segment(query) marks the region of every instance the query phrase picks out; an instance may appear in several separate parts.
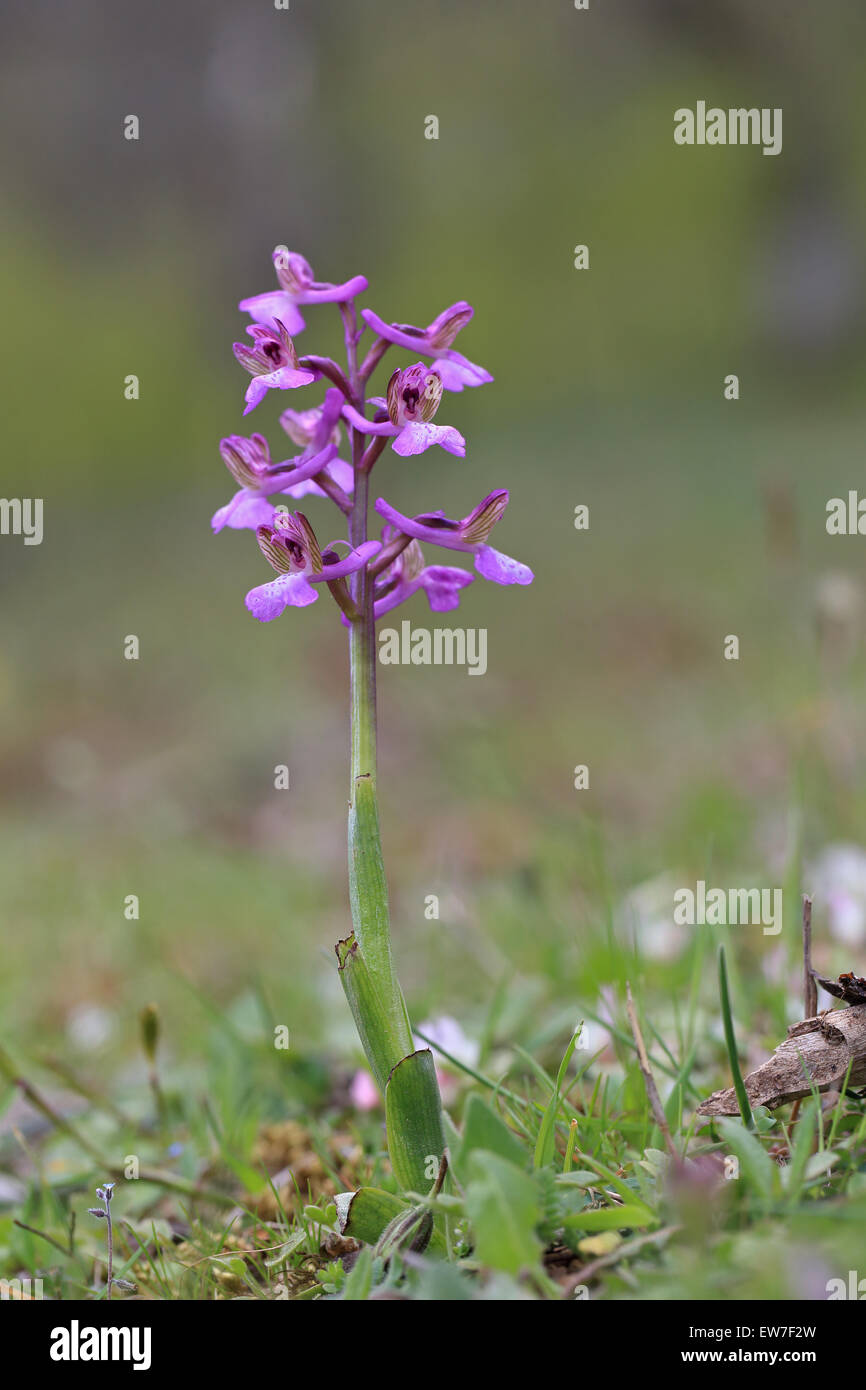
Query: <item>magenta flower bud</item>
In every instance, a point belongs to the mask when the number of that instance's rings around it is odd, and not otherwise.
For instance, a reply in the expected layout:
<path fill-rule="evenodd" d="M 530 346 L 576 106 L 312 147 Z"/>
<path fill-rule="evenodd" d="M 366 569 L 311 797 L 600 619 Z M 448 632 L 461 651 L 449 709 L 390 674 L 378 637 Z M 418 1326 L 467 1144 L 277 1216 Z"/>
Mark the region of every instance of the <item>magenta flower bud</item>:
<path fill-rule="evenodd" d="M 242 312 L 248 312 L 255 322 L 273 327 L 277 321 L 282 322 L 294 337 L 306 327 L 297 305 L 349 301 L 369 288 L 367 279 L 359 275 L 340 285 L 315 281 L 312 268 L 302 255 L 290 252 L 285 246 L 277 246 L 272 256 L 280 289 L 240 301 L 239 307 Z"/>
<path fill-rule="evenodd" d="M 475 569 L 486 579 L 501 584 L 530 584 L 535 576 L 527 566 L 487 545 L 487 539 L 493 527 L 505 511 L 509 498 L 507 490 L 499 490 L 490 494 L 466 517 L 459 521 L 448 518 L 440 511 L 419 515 L 413 518 L 406 517 L 380 498 L 375 504 L 377 512 L 402 534 L 449 549 L 474 554 Z"/>
<path fill-rule="evenodd" d="M 246 329 L 254 344 L 252 348 L 242 343 L 233 343 L 233 351 L 237 361 L 254 377 L 245 394 L 246 403 L 245 415 L 257 406 L 270 388 L 289 389 L 309 384 L 317 379 L 319 373 L 300 368 L 297 354 L 292 341 L 283 323 L 278 318 L 270 328 L 257 323 Z"/>
<path fill-rule="evenodd" d="M 458 393 L 465 387 L 473 387 L 493 381 L 492 375 L 483 368 L 471 362 L 451 347 L 455 338 L 472 318 L 475 310 L 465 301 L 458 301 L 441 312 L 427 328 L 397 323 L 388 324 L 370 309 L 363 309 L 360 314 L 371 328 L 388 341 L 416 353 L 434 358 L 432 366 L 440 377 L 444 388 Z"/>

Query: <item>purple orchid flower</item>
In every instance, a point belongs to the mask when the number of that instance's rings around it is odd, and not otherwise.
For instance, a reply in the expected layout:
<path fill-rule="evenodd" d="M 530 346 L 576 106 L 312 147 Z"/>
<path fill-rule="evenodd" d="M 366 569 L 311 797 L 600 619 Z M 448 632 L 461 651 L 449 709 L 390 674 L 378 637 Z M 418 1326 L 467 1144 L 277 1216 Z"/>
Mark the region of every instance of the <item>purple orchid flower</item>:
<path fill-rule="evenodd" d="M 504 585 L 515 584 L 526 585 L 532 582 L 534 575 L 528 567 L 488 545 L 487 538 L 493 527 L 503 514 L 509 499 L 508 490 L 499 490 L 490 494 L 466 517 L 459 521 L 448 518 L 440 511 L 422 514 L 412 518 L 406 517 L 380 498 L 375 503 L 376 511 L 397 530 L 416 539 L 446 548 L 474 554 L 475 569 L 486 579 Z"/>
<path fill-rule="evenodd" d="M 253 377 L 245 395 L 246 405 L 244 416 L 258 405 L 269 389 L 289 389 L 309 384 L 317 379 L 318 372 L 300 368 L 297 354 L 287 330 L 280 320 L 275 320 L 273 326 L 252 325 L 246 330 L 254 341 L 253 349 L 242 343 L 233 343 L 233 351 L 236 359 Z"/>
<path fill-rule="evenodd" d="M 271 462 L 269 446 L 264 436 L 257 433 L 248 438 L 236 434 L 220 440 L 220 454 L 240 489 L 227 504 L 214 514 L 211 524 L 215 534 L 227 526 L 233 529 L 255 528 L 272 520 L 274 508 L 267 500 L 269 495 L 279 493 L 297 498 L 309 492 L 325 495 L 313 479 L 325 471 L 344 487 L 347 479 L 336 473 L 337 465 L 346 468 L 336 457 L 337 445 L 330 440 L 315 453 L 305 452 L 297 457 L 275 464 Z M 353 471 L 349 468 L 349 489 L 354 479 Z"/>
<path fill-rule="evenodd" d="M 492 382 L 494 377 L 485 369 L 473 363 L 451 347 L 456 336 L 474 315 L 473 307 L 465 301 L 458 301 L 441 312 L 427 328 L 397 323 L 388 324 L 370 309 L 362 309 L 361 316 L 372 329 L 390 342 L 434 359 L 431 368 L 439 374 L 444 388 L 454 392 Z"/>
<path fill-rule="evenodd" d="M 293 442 L 301 446 L 308 452 L 316 452 L 332 442 L 338 449 L 341 442 L 340 418 L 344 399 L 341 391 L 333 387 L 327 391 L 322 405 L 303 411 L 287 409 L 280 415 L 280 423 Z M 351 494 L 354 487 L 354 468 L 347 462 L 337 457 L 328 465 L 327 473 L 342 489 L 346 494 Z M 284 490 L 296 499 L 309 494 L 320 496 L 326 495 L 316 482 L 311 479 Z"/>
<path fill-rule="evenodd" d="M 463 569 L 438 565 L 426 566 L 420 546 L 413 540 L 376 579 L 374 591 L 374 617 L 378 620 L 381 616 L 404 602 L 420 589 L 425 591 L 431 610 L 435 612 L 451 611 L 459 606 L 460 590 L 473 582 L 473 576 Z M 391 526 L 385 526 L 382 536 L 383 547 L 398 534 Z"/>
<path fill-rule="evenodd" d="M 276 510 L 271 524 L 257 528 L 257 540 L 262 553 L 278 574 L 277 579 L 249 591 L 246 597 L 246 607 L 259 621 L 266 622 L 278 617 L 287 606 L 305 607 L 316 601 L 318 595 L 312 585 L 331 582 L 361 569 L 381 548 L 378 541 L 365 542 L 342 559 L 332 547 L 321 551 L 311 525 L 303 514 Z"/>
<path fill-rule="evenodd" d="M 368 421 L 348 402 L 343 407 L 343 415 L 361 433 L 393 438 L 392 449 L 401 456 L 406 457 L 422 453 L 435 444 L 460 457 L 464 457 L 466 449 L 465 439 L 456 428 L 431 424 L 442 397 L 442 380 L 438 373 L 419 362 L 407 368 L 395 370 L 388 384 L 387 401 L 373 397 L 371 403 L 377 406 L 377 416 L 389 417 Z"/>
<path fill-rule="evenodd" d="M 368 290 L 368 280 L 362 276 L 356 276 L 341 285 L 315 281 L 312 269 L 304 257 L 280 245 L 275 248 L 272 257 L 280 289 L 242 300 L 239 304 L 239 309 L 250 314 L 255 322 L 272 327 L 278 321 L 283 323 L 292 337 L 305 329 L 305 322 L 296 305 L 347 301 Z"/>

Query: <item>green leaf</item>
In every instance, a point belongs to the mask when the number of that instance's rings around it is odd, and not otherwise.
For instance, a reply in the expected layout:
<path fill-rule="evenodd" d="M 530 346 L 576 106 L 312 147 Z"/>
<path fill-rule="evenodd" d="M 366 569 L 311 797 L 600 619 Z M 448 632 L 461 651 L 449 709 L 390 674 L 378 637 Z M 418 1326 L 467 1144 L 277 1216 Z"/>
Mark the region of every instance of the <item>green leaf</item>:
<path fill-rule="evenodd" d="M 716 1122 L 728 1145 L 739 1161 L 741 1173 L 757 1193 L 766 1200 L 770 1199 L 775 1179 L 778 1171 L 773 1161 L 765 1151 L 757 1138 L 742 1126 L 740 1122 L 730 1117 L 720 1117 Z"/>
<path fill-rule="evenodd" d="M 803 1105 L 794 1132 L 789 1161 L 784 1171 L 780 1174 L 792 1205 L 798 1201 L 805 1174 L 806 1166 L 812 1152 L 812 1144 L 816 1141 L 821 1120 L 820 1103 L 810 1096 Z"/>
<path fill-rule="evenodd" d="M 367 1299 L 372 1289 L 373 1263 L 373 1251 L 366 1245 L 360 1252 L 347 1278 L 343 1289 L 342 1298 L 346 1301 L 363 1301 Z"/>
<path fill-rule="evenodd" d="M 484 1101 L 480 1095 L 474 1093 L 468 1098 L 464 1120 L 463 1134 L 453 1160 L 453 1164 L 458 1180 L 466 1173 L 466 1166 L 470 1153 L 477 1149 L 483 1149 L 496 1154 L 517 1166 L 523 1166 L 529 1157 L 523 1146 L 498 1115 Z"/>
<path fill-rule="evenodd" d="M 579 1188 L 594 1187 L 599 1187 L 599 1179 L 597 1173 L 587 1170 L 572 1170 L 568 1172 L 556 1175 L 556 1184 L 564 1186 L 574 1186 Z"/>
<path fill-rule="evenodd" d="M 537 1185 L 529 1175 L 494 1152 L 476 1149 L 468 1157 L 469 1179 L 466 1190 L 466 1208 L 475 1233 L 475 1248 L 478 1259 L 486 1266 L 516 1275 L 520 1270 L 537 1264 L 541 1246 L 534 1230 L 540 1216 Z"/>
<path fill-rule="evenodd" d="M 354 1238 L 367 1244 L 374 1245 L 391 1220 L 406 1209 L 406 1204 L 395 1194 L 377 1188 L 362 1188 L 352 1193 L 340 1193 L 336 1199 L 340 1228 L 344 1236 Z"/>
<path fill-rule="evenodd" d="M 354 1019 L 357 1031 L 375 1079 L 380 1089 L 384 1093 L 391 1070 L 406 1052 L 405 1040 L 401 1031 L 396 1028 L 380 997 L 379 991 L 353 933 L 335 946 L 339 967 L 339 976 Z"/>
<path fill-rule="evenodd" d="M 754 1122 L 739 1063 L 729 992 L 728 978 L 724 945 L 720 945 L 718 958 L 720 997 L 725 1037 L 734 1088 L 743 1122 L 748 1130 L 754 1129 Z"/>
<path fill-rule="evenodd" d="M 386 1120 L 389 1152 L 393 1173 L 401 1190 L 427 1195 L 436 1179 L 445 1147 L 440 1098 L 432 1051 L 421 1049 L 405 1057 L 393 1068 L 385 1092 Z"/>
<path fill-rule="evenodd" d="M 622 1197 L 626 1205 L 638 1205 L 649 1218 L 653 1217 L 652 1209 L 640 1201 L 639 1195 L 627 1182 L 598 1160 L 587 1154 L 582 1154 L 582 1160 L 611 1187 Z M 596 1182 L 595 1186 L 601 1186 Z"/>
<path fill-rule="evenodd" d="M 565 1219 L 566 1226 L 592 1232 L 645 1227 L 657 1223 L 657 1218 L 644 1207 L 632 1204 L 580 1212 Z"/>
<path fill-rule="evenodd" d="M 561 1088 L 570 1060 L 576 1046 L 580 1031 L 578 1028 L 572 1036 L 561 1062 L 550 1100 L 541 1121 L 537 1138 L 533 1165 L 537 1168 L 547 1166 L 553 1159 L 555 1148 L 555 1123 L 559 1107 Z"/>

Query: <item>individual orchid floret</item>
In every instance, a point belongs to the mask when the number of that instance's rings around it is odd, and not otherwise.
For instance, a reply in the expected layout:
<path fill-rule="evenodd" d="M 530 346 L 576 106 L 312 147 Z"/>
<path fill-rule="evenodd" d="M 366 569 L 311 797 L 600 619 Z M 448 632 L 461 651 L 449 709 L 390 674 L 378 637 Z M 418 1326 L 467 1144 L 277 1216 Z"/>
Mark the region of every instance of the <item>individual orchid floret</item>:
<path fill-rule="evenodd" d="M 290 408 L 281 413 L 280 422 L 292 441 L 313 453 L 332 443 L 338 449 L 341 443 L 340 419 L 344 397 L 338 388 L 331 387 L 326 393 L 323 405 L 303 411 L 297 411 Z M 346 494 L 351 494 L 354 486 L 354 470 L 350 464 L 336 456 L 328 467 L 328 474 Z M 286 490 L 296 499 L 308 494 L 317 495 L 326 495 L 314 480 Z"/>
<path fill-rule="evenodd" d="M 342 559 L 332 547 L 321 551 L 312 527 L 303 513 L 276 510 L 271 524 L 257 528 L 257 540 L 262 553 L 277 573 L 278 578 L 249 592 L 246 597 L 246 607 L 259 621 L 270 621 L 280 615 L 287 606 L 307 606 L 316 601 L 318 595 L 313 584 L 331 583 L 359 570 L 380 550 L 380 543 L 375 541 L 365 542 Z"/>
<path fill-rule="evenodd" d="M 413 518 L 405 517 L 381 498 L 376 501 L 376 511 L 397 530 L 408 536 L 446 548 L 473 554 L 475 569 L 485 578 L 496 583 L 528 585 L 535 577 L 528 567 L 488 545 L 487 539 L 493 527 L 503 514 L 510 498 L 506 489 L 490 493 L 464 520 L 452 520 L 439 511 L 419 515 Z"/>
<path fill-rule="evenodd" d="M 472 318 L 475 310 L 465 301 L 459 301 L 441 312 L 426 329 L 407 324 L 387 323 L 370 309 L 362 309 L 361 315 L 368 325 L 383 338 L 390 342 L 434 359 L 431 367 L 439 374 L 444 388 L 458 393 L 465 387 L 475 387 L 492 381 L 493 377 L 486 369 L 473 363 L 454 349 L 452 345 L 458 333 Z"/>
<path fill-rule="evenodd" d="M 404 602 L 420 589 L 425 590 L 431 610 L 435 612 L 449 611 L 458 607 L 461 589 L 473 582 L 473 576 L 463 569 L 444 566 L 426 566 L 420 546 L 413 540 L 377 578 L 374 590 L 374 616 L 376 620 Z M 383 545 L 387 546 L 398 534 L 390 525 L 383 529 Z"/>
<path fill-rule="evenodd" d="M 315 281 L 312 269 L 304 257 L 280 245 L 275 248 L 272 257 L 280 289 L 242 300 L 239 305 L 239 309 L 250 314 L 255 322 L 269 326 L 280 320 L 292 336 L 300 333 L 305 327 L 305 322 L 297 306 L 303 304 L 346 302 L 368 290 L 368 280 L 362 276 L 356 276 L 341 285 Z"/>
<path fill-rule="evenodd" d="M 275 464 L 271 462 L 269 446 L 264 436 L 257 433 L 249 437 L 231 435 L 220 441 L 220 454 L 240 489 L 227 504 L 214 514 L 211 524 L 215 534 L 227 526 L 233 529 L 255 528 L 271 521 L 274 509 L 267 496 L 277 493 L 297 498 L 311 491 L 325 495 L 313 480 L 323 474 L 330 476 L 340 462 L 336 457 L 337 446 L 329 440 L 317 453 L 306 452 L 294 458 Z M 348 481 L 351 489 L 353 475 Z M 341 474 L 334 479 L 340 482 Z"/>
<path fill-rule="evenodd" d="M 363 433 L 393 438 L 393 450 L 404 458 L 422 453 L 435 444 L 460 457 L 465 456 L 466 446 L 464 437 L 455 427 L 431 424 L 439 406 L 443 390 L 439 373 L 419 362 L 407 368 L 395 370 L 388 384 L 387 399 L 377 414 L 388 418 L 367 421 L 350 403 L 343 406 L 343 414 L 357 430 Z M 381 404 L 378 397 L 372 404 Z"/>
<path fill-rule="evenodd" d="M 237 360 L 253 377 L 245 395 L 246 403 L 245 416 L 258 405 L 269 389 L 289 389 L 309 384 L 317 379 L 318 372 L 299 368 L 299 360 L 290 336 L 282 322 L 275 319 L 273 326 L 252 325 L 246 330 L 255 343 L 252 348 L 242 343 L 233 343 L 233 351 Z"/>

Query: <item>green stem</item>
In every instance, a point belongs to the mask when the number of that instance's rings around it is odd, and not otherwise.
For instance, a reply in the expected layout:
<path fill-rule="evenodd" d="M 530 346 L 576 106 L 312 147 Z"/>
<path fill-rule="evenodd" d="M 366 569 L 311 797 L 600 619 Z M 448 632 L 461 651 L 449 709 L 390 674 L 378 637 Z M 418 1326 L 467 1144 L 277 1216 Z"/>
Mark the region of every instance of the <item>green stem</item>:
<path fill-rule="evenodd" d="M 358 616 L 350 623 L 351 739 L 351 772 L 349 818 L 349 878 L 351 907 L 355 936 L 377 993 L 390 1032 L 399 1042 L 398 1055 L 393 1057 L 392 1066 L 414 1049 L 409 1020 L 392 962 L 387 887 L 381 843 L 376 782 L 377 771 L 376 668 L 375 624 L 373 609 L 373 578 L 364 567 L 353 577 L 352 596 Z M 356 472 L 354 500 L 349 522 L 349 540 L 354 549 L 367 540 L 369 475 L 359 467 L 364 450 L 364 438 L 357 430 L 351 430 L 352 452 Z M 363 389 L 358 370 L 353 320 L 347 307 L 344 314 L 350 383 L 357 410 L 364 411 Z"/>
<path fill-rule="evenodd" d="M 350 896 L 354 933 L 336 946 L 341 978 L 369 1064 L 385 1098 L 387 1139 L 392 1171 L 402 1191 L 427 1191 L 431 1161 L 444 1178 L 445 1141 L 441 1102 L 432 1052 L 428 1049 L 415 1050 L 409 1019 L 392 961 L 387 887 L 381 843 L 377 794 L 376 643 L 374 604 L 375 577 L 366 566 L 353 575 L 351 593 L 354 613 L 349 615 L 350 639 L 351 774 L 348 831 Z M 366 450 L 362 432 L 350 430 L 356 487 L 349 522 L 349 540 L 354 549 L 368 540 L 369 473 L 385 440 L 377 440 Z M 344 324 L 350 392 L 356 411 L 365 412 L 364 369 L 357 362 L 358 331 L 354 304 L 340 306 Z"/>

